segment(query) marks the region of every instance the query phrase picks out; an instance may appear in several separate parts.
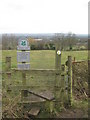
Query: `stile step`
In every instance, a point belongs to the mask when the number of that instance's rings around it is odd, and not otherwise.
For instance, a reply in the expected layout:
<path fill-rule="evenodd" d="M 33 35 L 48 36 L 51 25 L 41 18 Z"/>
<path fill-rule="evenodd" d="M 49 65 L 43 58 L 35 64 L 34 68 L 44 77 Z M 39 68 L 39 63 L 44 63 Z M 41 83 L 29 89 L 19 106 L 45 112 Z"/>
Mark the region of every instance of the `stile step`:
<path fill-rule="evenodd" d="M 37 116 L 39 114 L 40 110 L 40 108 L 36 107 L 32 108 L 28 113 L 28 115 L 35 116 Z"/>

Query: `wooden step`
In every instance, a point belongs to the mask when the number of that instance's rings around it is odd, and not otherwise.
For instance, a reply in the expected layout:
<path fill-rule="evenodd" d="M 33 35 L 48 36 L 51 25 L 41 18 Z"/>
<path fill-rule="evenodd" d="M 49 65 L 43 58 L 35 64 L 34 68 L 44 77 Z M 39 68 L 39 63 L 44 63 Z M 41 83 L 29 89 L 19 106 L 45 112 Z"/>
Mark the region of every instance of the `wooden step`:
<path fill-rule="evenodd" d="M 40 103 L 46 102 L 46 100 L 42 98 L 32 95 L 24 98 L 23 98 L 21 102 L 19 103 L 23 104 L 27 104 Z"/>
<path fill-rule="evenodd" d="M 21 104 L 28 104 L 41 103 L 45 103 L 47 101 L 45 100 L 39 100 L 41 101 L 35 100 L 37 101 L 22 101 L 18 103 Z"/>
<path fill-rule="evenodd" d="M 37 116 L 39 114 L 40 110 L 40 108 L 36 107 L 32 108 L 28 113 L 28 115 L 33 116 Z"/>
<path fill-rule="evenodd" d="M 40 92 L 39 93 L 34 91 L 29 91 L 31 90 L 28 91 L 29 93 L 41 98 L 49 101 L 54 100 L 54 96 L 50 91 L 46 91 Z"/>

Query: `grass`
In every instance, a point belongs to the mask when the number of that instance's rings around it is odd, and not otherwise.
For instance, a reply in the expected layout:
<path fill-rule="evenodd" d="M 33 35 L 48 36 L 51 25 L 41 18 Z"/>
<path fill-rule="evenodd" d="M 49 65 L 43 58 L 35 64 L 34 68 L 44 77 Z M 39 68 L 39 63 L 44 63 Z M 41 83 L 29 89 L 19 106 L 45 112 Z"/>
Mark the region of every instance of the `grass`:
<path fill-rule="evenodd" d="M 34 69 L 51 69 L 55 68 L 55 51 L 53 50 L 37 50 L 33 51 L 30 51 L 30 65 L 31 67 L 29 68 Z M 72 56 L 72 60 L 75 56 L 76 60 L 87 60 L 88 58 L 88 51 L 63 51 L 62 53 L 62 57 L 61 61 L 62 59 L 62 64 L 64 64 L 67 59 L 67 58 L 69 55 Z M 7 56 L 11 56 L 12 58 L 12 68 L 18 67 L 17 66 L 17 51 L 15 50 L 3 50 L 2 53 L 2 57 L 3 67 L 5 67 L 5 57 Z"/>
<path fill-rule="evenodd" d="M 55 68 L 55 51 L 53 50 L 38 50 L 34 51 L 30 51 L 30 63 L 31 69 L 51 69 Z M 50 76 L 35 75 L 27 74 L 27 85 L 31 85 L 32 86 L 31 89 L 33 89 L 33 88 L 38 91 L 45 90 L 49 90 L 53 91 L 53 89 L 55 77 L 54 75 Z M 88 58 L 88 51 L 63 51 L 62 54 L 62 64 L 65 64 L 66 61 L 68 56 L 72 56 L 72 60 L 75 56 L 76 60 L 76 61 L 81 60 L 87 60 Z M 7 56 L 11 56 L 12 58 L 12 68 L 16 68 L 17 66 L 17 51 L 15 50 L 3 50 L 2 53 L 2 61 L 3 65 L 2 63 L 3 68 L 5 68 L 5 57 Z M 11 79 L 13 80 L 12 83 L 14 85 L 21 85 L 22 83 L 22 75 L 20 73 L 16 73 L 14 74 L 13 72 Z M 79 102 L 75 101 L 73 103 L 73 110 L 77 106 L 82 109 L 82 108 L 86 110 L 87 106 L 87 101 L 83 102 Z M 4 76 L 2 76 L 5 81 L 7 81 L 8 77 L 3 75 Z M 13 94 L 13 92 L 11 95 L 12 99 Z M 34 88 L 35 86 L 40 86 L 35 88 Z M 14 94 L 15 96 L 17 95 L 15 94 Z M 46 116 L 44 115 L 43 115 L 44 117 Z M 48 85 L 49 87 L 46 86 Z M 19 93 L 18 91 L 17 93 Z M 44 114 L 43 112 L 42 114 Z"/>

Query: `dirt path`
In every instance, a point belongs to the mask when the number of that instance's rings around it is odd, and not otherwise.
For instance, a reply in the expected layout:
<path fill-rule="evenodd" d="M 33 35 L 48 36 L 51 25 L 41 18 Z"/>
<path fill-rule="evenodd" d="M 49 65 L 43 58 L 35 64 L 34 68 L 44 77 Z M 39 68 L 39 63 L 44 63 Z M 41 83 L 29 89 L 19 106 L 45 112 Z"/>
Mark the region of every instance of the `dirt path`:
<path fill-rule="evenodd" d="M 84 112 L 84 111 L 80 109 L 76 109 L 72 110 L 68 109 L 69 110 L 66 110 L 57 115 L 57 118 L 88 118 L 88 110 Z"/>

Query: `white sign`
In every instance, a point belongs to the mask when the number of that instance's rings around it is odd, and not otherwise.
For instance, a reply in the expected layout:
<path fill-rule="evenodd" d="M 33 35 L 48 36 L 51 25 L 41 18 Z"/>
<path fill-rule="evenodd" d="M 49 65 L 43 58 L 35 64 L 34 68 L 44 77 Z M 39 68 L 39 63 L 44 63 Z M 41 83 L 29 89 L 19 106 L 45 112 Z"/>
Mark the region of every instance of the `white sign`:
<path fill-rule="evenodd" d="M 24 47 L 17 46 L 17 50 L 30 50 L 30 46 Z"/>
<path fill-rule="evenodd" d="M 61 55 L 61 51 L 59 49 L 57 52 L 57 55 Z"/>
<path fill-rule="evenodd" d="M 19 40 L 19 47 L 27 47 L 28 45 L 28 41 L 26 40 Z"/>
<path fill-rule="evenodd" d="M 17 48 L 17 50 L 20 50 L 18 51 L 17 52 L 17 59 L 18 65 L 17 66 L 19 70 L 29 70 L 30 68 L 30 63 L 29 65 L 30 59 L 30 50 L 29 52 L 30 48 L 28 40 L 19 40 Z M 21 49 L 21 53 L 20 51 Z M 27 63 L 26 64 L 26 62 L 27 62 Z"/>
<path fill-rule="evenodd" d="M 18 69 L 21 70 L 29 70 L 30 68 L 30 64 L 26 64 L 24 63 L 22 64 L 18 63 Z"/>
<path fill-rule="evenodd" d="M 21 52 L 17 52 L 17 62 L 30 62 L 30 51 L 26 52 L 27 51 L 23 51 Z"/>

